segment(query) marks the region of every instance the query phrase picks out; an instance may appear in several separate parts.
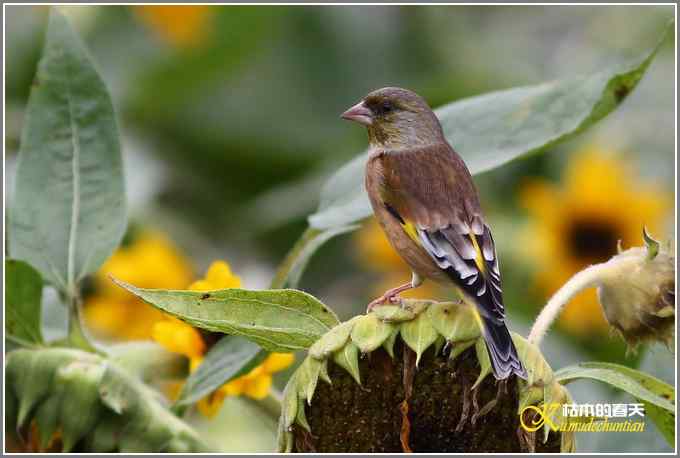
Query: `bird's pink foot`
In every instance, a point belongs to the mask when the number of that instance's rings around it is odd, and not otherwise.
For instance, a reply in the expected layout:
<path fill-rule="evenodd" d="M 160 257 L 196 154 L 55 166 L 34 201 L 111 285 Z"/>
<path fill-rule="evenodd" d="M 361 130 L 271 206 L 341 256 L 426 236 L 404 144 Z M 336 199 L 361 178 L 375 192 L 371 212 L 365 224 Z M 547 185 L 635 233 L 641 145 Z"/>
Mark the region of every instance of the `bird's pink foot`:
<path fill-rule="evenodd" d="M 410 282 L 395 288 L 391 289 L 386 292 L 381 296 L 377 298 L 368 304 L 367 309 L 367 313 L 371 311 L 375 307 L 380 305 L 389 304 L 397 304 L 401 299 L 398 294 L 408 289 L 412 289 L 414 287 Z"/>

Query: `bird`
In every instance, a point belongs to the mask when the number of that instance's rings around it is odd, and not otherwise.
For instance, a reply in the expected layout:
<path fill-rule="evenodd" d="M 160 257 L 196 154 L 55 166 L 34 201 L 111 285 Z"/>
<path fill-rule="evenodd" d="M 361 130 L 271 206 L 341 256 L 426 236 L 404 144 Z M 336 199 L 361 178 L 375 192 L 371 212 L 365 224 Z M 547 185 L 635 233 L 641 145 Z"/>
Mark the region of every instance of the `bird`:
<path fill-rule="evenodd" d="M 368 305 L 368 311 L 381 304 L 399 302 L 399 293 L 420 286 L 426 279 L 455 289 L 464 302 L 473 305 L 479 320 L 494 375 L 497 380 L 504 380 L 513 374 L 526 380 L 527 373 L 520 359 L 506 324 L 499 264 L 491 231 L 483 215 L 477 191 L 467 166 L 446 139 L 440 122 L 426 101 L 413 91 L 397 87 L 385 87 L 371 92 L 340 116 L 345 119 L 356 122 L 366 127 L 368 133 L 369 151 L 365 172 L 365 186 L 375 216 L 392 246 L 413 271 L 411 281 L 387 291 Z"/>

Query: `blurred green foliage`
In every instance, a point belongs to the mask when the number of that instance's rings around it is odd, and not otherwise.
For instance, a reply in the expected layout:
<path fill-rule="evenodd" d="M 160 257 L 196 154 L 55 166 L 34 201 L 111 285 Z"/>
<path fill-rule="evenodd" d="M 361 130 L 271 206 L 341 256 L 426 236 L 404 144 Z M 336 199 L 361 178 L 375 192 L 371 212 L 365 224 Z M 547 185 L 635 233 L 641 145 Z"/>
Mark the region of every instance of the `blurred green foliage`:
<path fill-rule="evenodd" d="M 131 6 L 75 6 L 62 8 L 83 38 L 112 95 L 121 127 L 130 205 L 135 225 L 163 227 L 200 266 L 218 258 L 227 258 L 249 287 L 266 287 L 275 266 L 306 227 L 306 216 L 316 208 L 322 181 L 366 145 L 365 132 L 337 118 L 342 111 L 372 89 L 388 85 L 409 87 L 422 95 L 434 106 L 489 91 L 593 72 L 618 57 L 634 56 L 651 45 L 673 13 L 673 7 L 619 6 L 350 6 L 211 7 L 203 39 L 186 48 L 169 42 Z M 595 139 L 616 149 L 640 171 L 671 191 L 675 172 L 669 167 L 674 155 L 674 48 L 665 46 L 638 87 L 617 112 L 584 137 L 558 147 L 560 154 L 542 154 L 475 177 L 488 218 L 492 221 L 504 271 L 504 291 L 518 329 L 530 321 L 545 298 L 527 290 L 532 267 L 515 257 L 517 225 L 527 216 L 517 207 L 517 191 L 526 176 L 557 178 L 578 144 Z M 6 136 L 9 193 L 24 111 L 44 36 L 47 8 L 37 6 L 6 7 Z M 313 258 L 300 286 L 333 305 L 342 319 L 356 313 L 380 276 L 366 268 L 351 238 L 339 236 Z M 624 356 L 624 345 L 613 339 L 581 339 L 565 336 L 576 352 L 588 352 L 588 359 L 636 362 Z M 558 367 L 575 361 L 550 361 Z"/>

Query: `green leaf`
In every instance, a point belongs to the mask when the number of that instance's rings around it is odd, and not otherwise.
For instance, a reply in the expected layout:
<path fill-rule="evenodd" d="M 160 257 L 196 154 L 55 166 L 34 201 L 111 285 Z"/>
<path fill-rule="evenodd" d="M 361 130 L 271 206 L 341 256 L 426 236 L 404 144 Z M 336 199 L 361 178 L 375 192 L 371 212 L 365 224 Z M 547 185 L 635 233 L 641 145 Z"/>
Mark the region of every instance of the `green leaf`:
<path fill-rule="evenodd" d="M 616 374 L 611 376 L 629 380 L 626 385 L 631 385 L 636 389 L 632 391 L 611 383 L 614 386 L 625 390 L 645 405 L 645 412 L 656 425 L 670 446 L 674 448 L 675 436 L 675 391 L 672 386 L 648 374 L 619 364 L 600 362 L 586 362 L 575 366 L 570 366 L 559 371 L 555 374 L 562 383 L 566 383 L 580 377 L 594 378 L 609 384 L 606 380 L 592 376 L 593 372 L 598 375 L 604 372 Z M 586 375 L 580 375 L 584 369 Z"/>
<path fill-rule="evenodd" d="M 623 371 L 619 365 L 606 363 L 580 363 L 580 364 L 569 366 L 561 369 L 555 372 L 555 377 L 560 383 L 565 384 L 580 379 L 587 378 L 597 380 L 627 392 L 640 400 L 651 403 L 671 412 L 675 412 L 675 407 L 672 402 L 656 392 L 659 386 L 654 384 L 649 381 L 652 377 L 639 371 L 635 371 L 636 377 L 631 376 L 633 369 L 627 368 Z M 656 379 L 656 383 L 664 383 Z M 645 380 L 645 384 L 641 383 L 641 380 Z M 655 390 L 651 390 L 654 386 Z"/>
<path fill-rule="evenodd" d="M 670 446 L 673 447 L 675 442 L 675 393 L 673 387 L 658 379 L 642 372 L 618 364 L 595 362 L 591 362 L 565 367 L 555 373 L 556 379 L 563 384 L 585 378 L 597 380 L 627 392 L 644 404 L 646 413 L 656 425 Z"/>
<path fill-rule="evenodd" d="M 661 40 L 653 49 L 635 61 L 601 70 L 588 76 L 576 76 L 532 86 L 520 87 L 490 93 L 457 101 L 441 107 L 435 111 L 441 122 L 446 138 L 463 158 L 472 175 L 493 169 L 521 156 L 544 151 L 588 128 L 616 108 L 637 85 L 664 40 Z M 368 216 L 372 213 L 364 188 L 364 169 L 368 154 L 363 153 L 345 165 L 332 176 L 322 190 L 319 208 L 309 219 L 310 225 L 319 230 L 352 224 Z"/>
<path fill-rule="evenodd" d="M 42 280 L 38 272 L 25 262 L 14 260 L 6 260 L 5 265 L 6 271 L 6 302 L 5 306 L 6 318 L 6 333 L 17 341 L 33 344 L 39 344 L 43 343 L 41 328 L 41 316 Z"/>
<path fill-rule="evenodd" d="M 314 297 L 301 291 L 291 289 L 254 291 L 239 289 L 227 289 L 208 292 L 163 290 L 138 288 L 115 279 L 116 283 L 152 305 L 194 326 L 214 332 L 219 332 L 234 335 L 240 335 L 253 341 L 268 351 L 285 352 L 308 349 L 314 342 L 339 322 L 334 313 Z"/>
<path fill-rule="evenodd" d="M 306 267 L 314 253 L 324 244 L 332 238 L 339 235 L 356 230 L 360 226 L 354 225 L 344 226 L 323 231 L 319 231 L 312 228 L 308 228 L 292 248 L 279 268 L 271 284 L 271 288 L 282 288 L 284 287 L 297 288 Z"/>
<path fill-rule="evenodd" d="M 268 353 L 255 344 L 244 338 L 236 336 L 224 336 L 214 345 L 206 355 L 196 371 L 188 377 L 176 403 L 177 406 L 189 405 L 198 401 L 226 383 L 249 372 L 266 358 Z"/>
<path fill-rule="evenodd" d="M 45 44 L 27 107 L 16 175 L 16 187 L 9 217 L 9 252 L 11 257 L 29 262 L 50 282 L 61 291 L 73 296 L 79 280 L 99 267 L 121 241 L 126 224 L 124 187 L 119 138 L 112 103 L 107 90 L 82 44 L 63 16 L 52 8 L 49 18 Z"/>

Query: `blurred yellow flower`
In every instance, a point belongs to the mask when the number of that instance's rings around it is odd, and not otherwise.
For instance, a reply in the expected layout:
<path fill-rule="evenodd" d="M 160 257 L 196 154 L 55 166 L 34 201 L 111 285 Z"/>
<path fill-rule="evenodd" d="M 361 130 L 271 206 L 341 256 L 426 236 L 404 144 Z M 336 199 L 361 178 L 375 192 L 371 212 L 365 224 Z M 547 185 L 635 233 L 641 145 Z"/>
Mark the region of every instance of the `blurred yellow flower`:
<path fill-rule="evenodd" d="M 133 10 L 141 21 L 163 39 L 173 46 L 180 48 L 192 47 L 200 44 L 207 35 L 211 28 L 210 20 L 213 9 L 207 5 L 146 5 L 142 6 L 134 6 Z"/>
<path fill-rule="evenodd" d="M 229 382 L 198 402 L 198 409 L 205 416 L 212 417 L 218 412 L 226 396 L 236 396 L 243 395 L 256 399 L 262 399 L 269 394 L 272 383 L 272 374 L 282 370 L 291 365 L 294 360 L 294 355 L 287 353 L 271 353 L 263 363 L 253 369 L 247 374 Z M 190 362 L 190 372 L 195 371 L 199 366 L 207 350 L 207 346 L 200 332 L 188 324 L 171 317 L 166 317 L 161 321 L 157 322 L 153 328 L 153 339 L 168 350 L 186 356 Z M 232 273 L 228 264 L 222 261 L 216 261 L 211 265 L 203 279 L 196 281 L 190 285 L 189 289 L 196 291 L 206 291 L 230 288 L 237 288 L 241 286 L 241 279 Z M 179 393 L 181 386 L 173 386 L 174 397 Z"/>
<path fill-rule="evenodd" d="M 654 232 L 659 229 L 671 205 L 669 195 L 651 184 L 641 184 L 635 174 L 611 151 L 596 147 L 590 147 L 576 154 L 567 167 L 560 185 L 536 179 L 529 180 L 523 186 L 520 193 L 521 204 L 528 210 L 530 221 L 519 244 L 528 258 L 535 262 L 537 287 L 547 295 L 553 294 L 574 274 L 591 264 L 606 261 L 617 252 L 617 243 L 620 239 L 624 247 L 641 244 L 641 229 L 644 224 Z M 609 329 L 597 300 L 595 291 L 591 289 L 581 293 L 568 304 L 559 321 L 569 331 L 578 335 L 602 334 Z"/>
<path fill-rule="evenodd" d="M 409 281 L 411 277 L 411 270 L 391 246 L 386 236 L 375 219 L 371 218 L 356 234 L 354 241 L 361 263 L 374 272 L 381 274 L 382 278 L 371 288 L 371 294 L 377 297 L 389 289 Z M 404 291 L 400 296 L 411 298 L 436 298 L 439 291 L 433 283 L 427 282 L 415 289 Z"/>
<path fill-rule="evenodd" d="M 106 262 L 95 275 L 94 280 L 95 293 L 85 298 L 84 315 L 86 323 L 93 332 L 101 337 L 129 340 L 150 339 L 152 326 L 163 317 L 163 313 L 115 285 L 108 276 L 111 276 L 143 288 L 179 289 L 186 288 L 194 276 L 189 262 L 163 234 L 148 230 L 135 237 L 129 245 L 120 247 Z"/>

